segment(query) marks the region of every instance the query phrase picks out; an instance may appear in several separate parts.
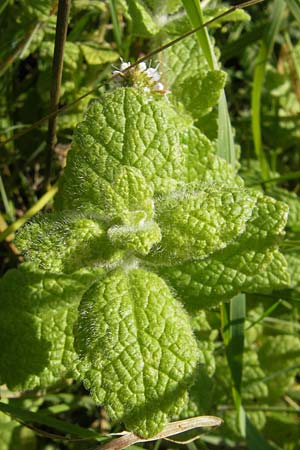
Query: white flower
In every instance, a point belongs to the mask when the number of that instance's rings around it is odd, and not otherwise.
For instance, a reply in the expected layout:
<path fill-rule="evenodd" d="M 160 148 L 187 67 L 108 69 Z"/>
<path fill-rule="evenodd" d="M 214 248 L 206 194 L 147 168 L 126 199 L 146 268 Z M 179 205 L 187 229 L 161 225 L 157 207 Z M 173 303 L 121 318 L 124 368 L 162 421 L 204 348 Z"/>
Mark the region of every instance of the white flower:
<path fill-rule="evenodd" d="M 130 62 L 122 62 L 120 67 L 120 71 L 123 71 L 132 65 L 131 64 Z"/>
<path fill-rule="evenodd" d="M 153 80 L 154 81 L 159 81 L 160 77 L 160 75 L 157 69 L 158 68 L 155 68 L 149 67 L 146 71 L 147 76 Z"/>
<path fill-rule="evenodd" d="M 146 71 L 147 67 L 146 63 L 144 62 L 142 62 L 138 64 L 139 71 L 142 72 Z"/>
<path fill-rule="evenodd" d="M 155 89 L 158 91 L 163 91 L 164 89 L 164 85 L 160 82 L 155 85 Z"/>

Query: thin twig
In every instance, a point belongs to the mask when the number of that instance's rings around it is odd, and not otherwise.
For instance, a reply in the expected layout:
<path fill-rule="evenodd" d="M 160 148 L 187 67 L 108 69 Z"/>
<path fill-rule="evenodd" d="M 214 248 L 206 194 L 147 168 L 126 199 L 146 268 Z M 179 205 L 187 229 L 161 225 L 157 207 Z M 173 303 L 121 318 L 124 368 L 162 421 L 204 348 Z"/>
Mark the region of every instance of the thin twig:
<path fill-rule="evenodd" d="M 54 114 L 49 118 L 47 143 L 46 152 L 46 164 L 45 185 L 48 186 L 50 179 L 52 158 L 57 139 L 56 135 L 57 121 L 57 115 L 59 103 L 61 87 L 63 65 L 64 51 L 67 34 L 69 13 L 71 0 L 59 0 L 58 7 L 56 27 L 55 44 L 52 69 L 52 81 L 51 90 L 50 107 L 49 112 Z"/>
<path fill-rule="evenodd" d="M 250 0 L 252 1 L 247 1 L 238 5 L 233 6 L 223 13 L 209 20 L 200 26 L 195 28 L 188 32 L 175 39 L 164 45 L 158 48 L 139 59 L 129 67 L 121 72 L 124 73 L 136 66 L 140 63 L 146 60 L 159 53 L 198 31 L 203 28 L 208 26 L 217 20 L 231 14 L 235 11 L 239 9 L 243 9 L 264 1 L 265 0 Z M 15 140 L 34 130 L 46 121 L 51 118 L 69 109 L 76 104 L 99 89 L 100 85 L 98 85 L 80 97 L 55 111 L 54 111 L 40 119 L 32 125 L 7 139 L 1 142 L 4 144 Z M 114 78 L 114 74 L 113 76 L 110 78 Z"/>

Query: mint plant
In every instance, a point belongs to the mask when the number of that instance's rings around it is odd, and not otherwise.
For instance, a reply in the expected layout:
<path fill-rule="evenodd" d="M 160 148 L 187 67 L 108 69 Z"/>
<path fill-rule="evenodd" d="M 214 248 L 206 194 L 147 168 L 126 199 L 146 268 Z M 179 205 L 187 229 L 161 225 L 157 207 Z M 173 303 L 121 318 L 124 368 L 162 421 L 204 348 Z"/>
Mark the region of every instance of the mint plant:
<path fill-rule="evenodd" d="M 286 285 L 288 281 L 286 262 L 277 248 L 287 219 L 287 206 L 283 203 L 246 188 L 231 166 L 215 154 L 212 143 L 193 123 L 193 118 L 159 88 L 155 88 L 142 67 L 126 77 L 127 87 L 119 87 L 91 103 L 82 122 L 77 126 L 72 147 L 56 201 L 56 211 L 36 218 L 22 229 L 15 241 L 27 260 L 18 269 L 9 271 L 0 282 L 0 298 L 1 306 L 0 329 L 2 348 L 0 363 L 0 380 L 12 389 L 44 388 L 68 376 L 82 380 L 96 402 L 104 404 L 112 420 L 125 423 L 126 427 L 144 437 L 152 436 L 161 430 L 170 418 L 178 416 L 188 403 L 187 391 L 195 379 L 202 353 L 192 328 L 188 311 L 206 309 L 241 292 L 265 291 Z"/>

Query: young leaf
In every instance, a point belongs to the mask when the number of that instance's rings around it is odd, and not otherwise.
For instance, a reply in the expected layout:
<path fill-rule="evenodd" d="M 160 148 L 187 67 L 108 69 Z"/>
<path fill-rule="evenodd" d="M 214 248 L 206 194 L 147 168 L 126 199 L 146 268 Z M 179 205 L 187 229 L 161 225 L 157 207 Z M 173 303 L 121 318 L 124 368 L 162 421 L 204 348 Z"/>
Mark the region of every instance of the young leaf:
<path fill-rule="evenodd" d="M 25 258 L 42 269 L 58 273 L 71 273 L 84 267 L 91 267 L 110 263 L 119 259 L 122 257 L 122 252 L 115 250 L 110 244 L 106 232 L 109 225 L 103 221 L 103 217 L 91 216 L 69 212 L 65 214 L 59 213 L 55 213 L 39 216 L 25 226 L 19 233 L 16 240 L 19 249 L 23 251 Z"/>
<path fill-rule="evenodd" d="M 182 157 L 179 144 L 179 137 L 176 127 L 169 118 L 170 107 L 167 102 L 155 102 L 152 96 L 143 95 L 135 88 L 122 88 L 104 96 L 100 101 L 94 101 L 88 110 L 84 121 L 79 124 L 76 131 L 72 149 L 69 153 L 67 166 L 63 179 L 59 201 L 60 206 L 66 209 L 91 209 L 97 212 L 102 209 L 102 192 L 103 180 L 113 183 L 116 171 L 125 164 L 138 169 L 146 180 L 157 192 L 168 192 L 176 187 L 182 171 Z"/>
<path fill-rule="evenodd" d="M 98 403 L 104 403 L 112 420 L 125 422 L 127 428 L 144 437 L 149 437 L 159 432 L 165 425 L 169 417 L 179 412 L 186 400 L 186 389 L 191 383 L 198 359 L 198 351 L 188 319 L 181 306 L 172 296 L 168 288 L 162 280 L 154 274 L 139 269 L 127 270 L 118 269 L 110 274 L 102 281 L 91 288 L 85 295 L 79 307 L 79 314 L 76 330 L 75 346 L 81 360 L 78 369 L 93 397 Z"/>
<path fill-rule="evenodd" d="M 25 258 L 38 265 L 42 269 L 57 272 L 71 273 L 83 267 L 90 267 L 115 263 L 122 258 L 124 252 L 120 249 L 130 249 L 146 255 L 153 244 L 159 242 L 161 235 L 158 226 L 153 222 L 154 210 L 153 191 L 138 169 L 123 166 L 117 169 L 112 183 L 99 179 L 97 196 L 99 200 L 97 212 L 63 212 L 45 215 L 37 218 L 25 226 L 18 235 L 16 241 L 18 246 L 24 253 Z"/>
<path fill-rule="evenodd" d="M 224 248 L 245 231 L 247 221 L 251 218 L 256 201 L 256 197 L 246 190 L 238 190 L 217 185 L 213 187 L 202 184 L 202 190 L 188 190 L 181 192 L 176 192 L 164 197 L 156 204 L 157 214 L 156 219 L 161 228 L 162 238 L 157 258 L 174 262 L 181 262 L 189 260 L 202 259 L 215 252 Z"/>

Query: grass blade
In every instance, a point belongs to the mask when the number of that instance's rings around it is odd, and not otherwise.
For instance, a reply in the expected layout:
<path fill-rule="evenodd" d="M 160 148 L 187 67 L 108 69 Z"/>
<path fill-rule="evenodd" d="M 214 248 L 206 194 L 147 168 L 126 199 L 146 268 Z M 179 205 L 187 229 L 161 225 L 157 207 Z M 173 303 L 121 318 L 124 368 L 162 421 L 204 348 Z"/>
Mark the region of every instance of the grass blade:
<path fill-rule="evenodd" d="M 252 423 L 247 415 L 242 403 L 242 381 L 243 363 L 244 341 L 244 325 L 246 314 L 246 299 L 245 294 L 240 294 L 230 300 L 230 304 L 222 305 L 221 314 L 222 319 L 223 337 L 226 347 L 226 352 L 229 366 L 233 383 L 233 398 L 238 417 L 238 422 L 241 434 L 246 440 L 248 450 L 274 450 L 258 431 Z"/>
<path fill-rule="evenodd" d="M 246 437 L 246 421 L 245 412 L 242 406 L 242 383 L 243 363 L 244 341 L 244 327 L 246 312 L 246 299 L 244 294 L 240 294 L 231 299 L 230 303 L 222 306 L 222 319 L 223 339 L 226 346 L 226 354 L 229 367 L 233 384 L 232 388 L 234 401 L 238 417 L 239 428 L 242 436 Z"/>
<path fill-rule="evenodd" d="M 35 423 L 41 425 L 48 426 L 54 429 L 64 433 L 82 437 L 83 438 L 88 438 L 100 440 L 104 440 L 108 438 L 106 436 L 102 436 L 94 430 L 90 429 L 83 428 L 78 425 L 68 423 L 58 419 L 29 411 L 12 405 L 0 402 L 0 411 L 13 417 L 17 420 L 25 424 L 27 423 L 30 424 Z"/>
<path fill-rule="evenodd" d="M 267 63 L 273 48 L 275 37 L 277 35 L 281 22 L 284 10 L 285 4 L 283 0 L 275 0 L 270 25 L 262 41 L 259 53 L 258 54 L 254 75 L 251 99 L 252 119 L 252 131 L 253 135 L 255 152 L 259 162 L 263 179 L 269 178 L 269 166 L 263 149 L 261 131 L 261 104 L 262 92 L 265 76 Z"/>
<path fill-rule="evenodd" d="M 230 118 L 229 116 L 225 92 L 224 89 L 219 100 L 218 113 L 218 154 L 232 164 L 235 165 L 235 153 L 234 142 Z M 196 31 L 197 38 L 211 70 L 218 69 L 219 65 L 217 60 L 206 28 Z M 200 3 L 198 0 L 181 0 L 184 6 L 193 27 L 197 27 L 204 24 L 202 11 Z"/>
<path fill-rule="evenodd" d="M 57 185 L 53 185 L 30 209 L 29 208 L 25 214 L 10 225 L 3 231 L 0 234 L 0 243 L 13 233 L 14 233 L 30 219 L 39 212 L 46 206 L 48 202 L 50 202 L 55 195 L 57 193 L 58 189 Z"/>
<path fill-rule="evenodd" d="M 114 0 L 109 0 L 108 3 L 111 15 L 112 22 L 113 26 L 113 31 L 118 50 L 119 54 L 122 55 L 122 30 L 121 30 L 118 18 L 116 5 L 116 1 Z"/>
<path fill-rule="evenodd" d="M 210 41 L 207 29 L 204 28 L 197 31 L 196 34 L 199 42 L 207 61 L 209 66 L 211 70 L 218 68 L 218 64 Z M 190 21 L 193 27 L 195 28 L 204 23 L 204 21 L 201 6 L 199 1 L 195 0 L 181 0 L 187 13 Z"/>
<path fill-rule="evenodd" d="M 300 5 L 299 0 L 287 0 L 287 3 L 290 10 L 294 16 L 296 20 L 300 23 Z"/>

